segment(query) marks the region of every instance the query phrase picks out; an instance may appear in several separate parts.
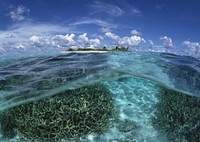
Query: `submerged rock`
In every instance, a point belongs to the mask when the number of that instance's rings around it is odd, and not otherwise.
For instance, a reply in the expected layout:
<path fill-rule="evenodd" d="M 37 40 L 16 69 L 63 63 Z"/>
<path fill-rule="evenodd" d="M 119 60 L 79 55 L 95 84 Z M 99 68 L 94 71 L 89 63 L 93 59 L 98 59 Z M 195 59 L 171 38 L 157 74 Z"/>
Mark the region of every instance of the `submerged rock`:
<path fill-rule="evenodd" d="M 108 128 L 108 123 L 110 118 L 114 116 L 115 112 L 113 102 L 113 94 L 102 84 L 98 83 L 72 90 L 68 90 L 58 95 L 18 106 L 14 108 L 7 110 L 6 113 L 2 113 L 1 118 L 1 129 L 3 136 L 9 138 L 13 136 L 13 132 L 16 132 L 19 136 L 22 139 L 34 141 L 58 141 L 62 139 L 65 139 L 81 137 L 93 132 L 96 133 L 101 133 L 105 132 Z"/>

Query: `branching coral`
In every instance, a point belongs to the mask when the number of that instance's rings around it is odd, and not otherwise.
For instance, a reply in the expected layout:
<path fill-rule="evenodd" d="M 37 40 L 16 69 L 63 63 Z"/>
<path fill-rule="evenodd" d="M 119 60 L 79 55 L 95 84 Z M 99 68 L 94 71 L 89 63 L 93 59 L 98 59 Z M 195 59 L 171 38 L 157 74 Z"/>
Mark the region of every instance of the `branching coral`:
<path fill-rule="evenodd" d="M 185 94 L 170 90 L 163 88 L 162 89 L 160 94 L 158 97 L 159 99 L 157 105 L 156 104 L 157 110 L 155 116 L 155 118 L 153 118 L 153 123 L 156 129 L 167 135 L 170 141 L 179 142 L 188 141 L 195 142 L 199 142 L 200 140 L 200 134 L 199 136 L 200 130 L 200 99 L 199 97 L 189 96 Z"/>
<path fill-rule="evenodd" d="M 86 134 L 94 132 L 97 133 L 102 133 L 108 129 L 108 121 L 110 117 L 114 116 L 113 95 L 104 85 L 99 83 L 91 85 L 72 90 L 68 90 L 58 95 L 18 106 L 7 111 L 6 116 L 9 116 L 9 119 L 7 123 L 13 123 L 9 130 L 5 129 L 3 121 L 1 123 L 5 136 L 8 136 L 9 131 L 13 129 L 18 133 L 20 137 L 24 139 L 28 139 L 34 141 L 57 141 L 63 139 L 74 138 L 86 135 Z"/>

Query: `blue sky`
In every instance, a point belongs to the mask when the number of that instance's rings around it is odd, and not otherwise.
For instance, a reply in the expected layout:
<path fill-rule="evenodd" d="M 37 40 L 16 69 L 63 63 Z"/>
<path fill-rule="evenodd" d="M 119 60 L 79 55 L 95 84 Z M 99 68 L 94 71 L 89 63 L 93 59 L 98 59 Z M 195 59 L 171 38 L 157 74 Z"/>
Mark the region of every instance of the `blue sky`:
<path fill-rule="evenodd" d="M 121 46 L 126 46 L 134 50 L 156 50 L 161 51 L 170 50 L 174 52 L 184 52 L 188 51 L 195 54 L 199 54 L 200 46 L 200 39 L 199 32 L 200 18 L 199 0 L 100 0 L 29 0 L 0 0 L 0 51 L 5 51 L 9 52 L 12 50 L 19 49 L 28 50 L 28 48 L 38 48 L 66 49 L 70 47 L 76 48 L 79 47 L 87 47 L 98 48 L 104 45 L 110 47 L 118 45 Z"/>

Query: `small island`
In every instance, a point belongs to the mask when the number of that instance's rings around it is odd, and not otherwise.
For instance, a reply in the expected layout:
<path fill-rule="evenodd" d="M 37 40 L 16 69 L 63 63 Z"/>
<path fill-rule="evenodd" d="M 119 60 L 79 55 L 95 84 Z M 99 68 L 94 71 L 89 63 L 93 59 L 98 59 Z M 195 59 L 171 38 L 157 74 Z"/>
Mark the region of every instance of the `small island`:
<path fill-rule="evenodd" d="M 66 50 L 67 52 L 80 51 L 95 51 L 93 52 L 97 51 L 98 53 L 98 51 L 102 52 L 103 50 L 103 52 L 118 51 L 127 52 L 128 50 L 128 46 L 127 48 L 125 47 L 120 47 L 116 46 L 116 47 L 112 49 L 108 49 L 108 48 L 104 46 L 104 47 L 98 49 L 88 48 L 80 48 L 76 49 L 70 48 Z"/>

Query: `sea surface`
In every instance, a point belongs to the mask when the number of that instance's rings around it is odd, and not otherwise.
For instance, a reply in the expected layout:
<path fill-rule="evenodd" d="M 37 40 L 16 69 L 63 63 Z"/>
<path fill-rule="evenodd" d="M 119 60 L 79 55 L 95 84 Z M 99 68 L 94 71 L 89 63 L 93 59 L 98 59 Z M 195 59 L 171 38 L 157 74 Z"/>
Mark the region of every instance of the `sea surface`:
<path fill-rule="evenodd" d="M 200 114 L 198 110 L 200 109 L 200 60 L 189 56 L 183 56 L 167 53 L 139 52 L 114 52 L 98 53 L 82 52 L 78 53 L 68 52 L 57 53 L 35 54 L 29 54 L 18 56 L 11 56 L 9 55 L 0 57 L 0 107 L 1 141 L 39 141 L 43 142 L 50 141 L 105 142 L 184 142 L 196 142 L 200 141 Z M 68 119 L 69 115 L 73 115 L 72 119 L 74 127 L 73 132 L 67 131 L 66 137 L 62 134 L 57 135 L 56 130 L 54 136 L 44 134 L 46 129 L 54 127 L 50 119 L 53 115 L 47 115 L 45 104 L 49 107 L 54 105 L 59 107 L 53 107 L 47 110 L 55 113 L 63 106 L 62 118 L 54 118 L 60 122 Z M 26 135 L 21 129 L 25 129 L 30 126 L 30 128 L 45 129 L 41 134 L 31 134 L 36 132 L 29 129 Z M 69 98 L 61 97 L 65 92 L 79 96 L 82 101 L 77 101 L 71 94 Z M 96 123 L 90 122 L 86 125 L 86 118 L 92 115 L 92 118 L 87 120 L 99 121 L 103 130 Z M 96 109 L 97 114 L 92 113 L 85 111 L 89 106 Z M 77 111 L 71 106 L 76 106 L 82 103 L 83 115 L 81 110 Z M 35 112 L 39 112 L 38 120 L 35 125 L 33 118 Z M 56 123 L 56 129 L 64 132 L 67 128 L 60 130 L 61 124 Z M 45 118 L 41 117 L 44 122 L 40 121 L 40 111 L 45 114 Z M 74 99 L 68 104 L 59 102 L 70 100 L 70 97 Z M 95 92 L 90 95 L 96 95 L 97 101 L 94 96 L 90 100 L 89 92 Z M 82 125 L 82 119 L 85 119 L 83 127 L 83 132 L 79 129 Z M 103 95 L 106 91 L 112 97 L 107 97 Z M 68 114 L 69 109 L 72 112 L 80 112 L 75 114 Z M 44 128 L 38 127 L 41 122 Z M 23 117 L 23 114 L 28 115 L 28 118 Z M 64 105 L 70 108 L 65 110 Z M 102 103 L 106 103 L 104 105 L 97 107 Z M 14 113 L 20 113 L 20 117 Z M 87 100 L 83 97 L 87 95 Z M 39 108 L 39 104 L 44 107 Z M 70 132 L 70 138 L 67 137 Z M 107 109 L 105 105 L 109 106 Z M 105 116 L 104 118 L 99 116 Z M 72 104 L 78 103 L 77 105 Z"/>

